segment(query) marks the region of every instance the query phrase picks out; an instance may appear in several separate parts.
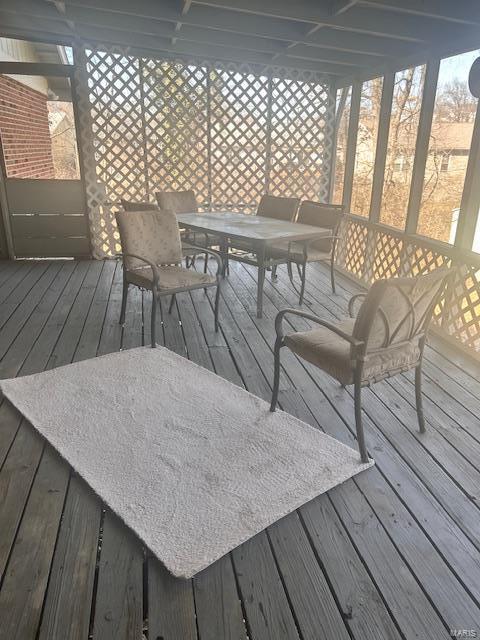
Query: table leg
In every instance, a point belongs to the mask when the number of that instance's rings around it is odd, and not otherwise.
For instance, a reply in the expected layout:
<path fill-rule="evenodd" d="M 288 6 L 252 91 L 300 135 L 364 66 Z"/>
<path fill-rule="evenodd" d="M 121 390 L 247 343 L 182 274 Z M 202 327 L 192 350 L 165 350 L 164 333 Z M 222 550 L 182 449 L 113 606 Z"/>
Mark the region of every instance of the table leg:
<path fill-rule="evenodd" d="M 263 292 L 265 276 L 265 245 L 262 243 L 257 250 L 258 275 L 257 282 L 257 318 L 262 318 L 263 312 Z"/>
<path fill-rule="evenodd" d="M 228 267 L 228 238 L 224 236 L 221 236 L 220 252 L 222 259 L 223 262 L 222 277 L 225 277 Z"/>

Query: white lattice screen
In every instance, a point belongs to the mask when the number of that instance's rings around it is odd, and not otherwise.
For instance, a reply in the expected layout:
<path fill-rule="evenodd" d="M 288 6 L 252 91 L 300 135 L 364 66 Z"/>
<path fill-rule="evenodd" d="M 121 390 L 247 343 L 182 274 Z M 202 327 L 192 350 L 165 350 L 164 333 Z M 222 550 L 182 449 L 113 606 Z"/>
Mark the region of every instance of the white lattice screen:
<path fill-rule="evenodd" d="M 77 56 L 78 69 L 76 78 L 81 127 L 81 137 L 94 256 L 102 257 L 118 251 L 114 212 L 121 198 L 154 202 L 157 190 L 194 189 L 202 209 L 254 211 L 262 194 L 268 191 L 274 194 L 324 200 L 328 198 L 332 150 L 334 98 L 325 76 L 311 72 L 296 72 L 275 68 L 255 69 L 249 66 L 195 61 L 159 60 L 135 57 L 118 50 L 102 50 L 78 47 Z"/>

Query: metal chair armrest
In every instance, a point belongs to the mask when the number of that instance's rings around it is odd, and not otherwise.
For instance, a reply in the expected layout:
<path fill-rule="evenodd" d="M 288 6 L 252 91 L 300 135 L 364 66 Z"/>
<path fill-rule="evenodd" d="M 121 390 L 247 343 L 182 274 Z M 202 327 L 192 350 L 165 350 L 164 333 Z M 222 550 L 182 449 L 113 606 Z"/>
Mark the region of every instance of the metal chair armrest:
<path fill-rule="evenodd" d="M 306 319 L 325 327 L 345 340 L 355 347 L 361 347 L 363 343 L 340 329 L 335 325 L 312 314 L 302 311 L 290 308 L 282 310 L 277 314 L 275 321 L 275 328 L 278 340 L 284 338 L 282 323 L 286 314 L 292 314 Z"/>
<path fill-rule="evenodd" d="M 333 240 L 332 244 L 331 253 L 335 252 L 335 246 L 338 239 L 340 239 L 340 236 L 334 235 L 330 235 L 328 236 L 324 236 L 317 238 L 290 242 L 288 246 L 288 252 L 289 256 L 298 252 L 292 252 L 291 248 L 293 244 L 303 244 L 303 252 L 304 258 L 308 258 L 308 250 L 309 246 L 313 244 L 322 240 Z"/>
<path fill-rule="evenodd" d="M 136 254 L 126 253 L 117 253 L 115 257 L 121 257 L 124 263 L 124 258 L 133 258 L 141 261 L 147 265 L 152 269 L 153 281 L 154 285 L 158 288 L 159 282 L 159 274 L 157 265 L 156 265 L 147 259 L 141 256 Z M 124 266 L 125 271 L 129 271 Z"/>
<path fill-rule="evenodd" d="M 223 269 L 223 260 L 220 254 L 216 251 L 199 246 L 188 243 L 188 247 L 184 248 L 188 250 L 193 249 L 194 254 L 202 253 L 210 255 L 216 260 L 217 264 L 217 271 L 216 275 L 218 276 L 222 273 Z"/>
<path fill-rule="evenodd" d="M 366 291 L 362 293 L 359 293 L 352 296 L 349 301 L 348 306 L 348 311 L 351 318 L 355 317 L 353 311 L 353 305 L 356 300 L 360 298 L 365 298 L 367 295 Z"/>

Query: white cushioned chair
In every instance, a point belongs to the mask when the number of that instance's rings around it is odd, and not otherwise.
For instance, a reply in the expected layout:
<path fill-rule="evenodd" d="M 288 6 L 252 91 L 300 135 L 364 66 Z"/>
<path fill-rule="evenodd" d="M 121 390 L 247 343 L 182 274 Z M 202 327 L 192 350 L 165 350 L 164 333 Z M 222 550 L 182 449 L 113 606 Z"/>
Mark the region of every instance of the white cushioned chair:
<path fill-rule="evenodd" d="M 394 278 L 376 281 L 367 293 L 358 294 L 351 299 L 349 305 L 350 316 L 354 315 L 355 300 L 363 299 L 357 315 L 335 323 L 328 322 L 316 316 L 294 309 L 286 309 L 278 312 L 275 323 L 276 331 L 274 378 L 271 411 L 275 410 L 278 396 L 280 367 L 280 349 L 285 346 L 302 358 L 327 372 L 344 386 L 354 384 L 355 415 L 357 439 L 362 461 L 368 460 L 361 418 L 361 388 L 386 378 L 415 368 L 416 405 L 420 431 L 424 433 L 425 427 L 422 407 L 421 384 L 421 372 L 423 352 L 428 329 L 435 307 L 440 303 L 452 271 L 446 268 L 439 268 L 430 273 L 410 278 Z M 283 319 L 290 314 L 303 317 L 317 324 L 318 328 L 283 335 Z"/>
<path fill-rule="evenodd" d="M 133 285 L 151 291 L 153 296 L 151 323 L 151 335 L 152 347 L 155 347 L 155 323 L 157 302 L 161 296 L 171 295 L 170 312 L 175 294 L 201 288 L 216 287 L 215 308 L 215 330 L 218 331 L 218 313 L 220 290 L 220 276 L 222 272 L 222 261 L 219 254 L 203 247 L 194 247 L 192 249 L 210 253 L 217 262 L 217 275 L 213 276 L 187 269 L 181 266 L 182 248 L 176 214 L 170 210 L 153 209 L 149 211 L 123 211 L 116 214 L 122 247 L 123 269 L 123 293 L 120 320 L 120 324 L 124 324 L 129 285 Z"/>
<path fill-rule="evenodd" d="M 261 198 L 258 206 L 256 215 L 271 218 L 288 222 L 293 222 L 296 217 L 300 199 L 295 197 L 285 197 L 273 196 L 265 193 Z"/>
<path fill-rule="evenodd" d="M 330 267 L 330 273 L 332 292 L 335 293 L 335 274 L 334 269 L 336 248 L 343 209 L 342 205 L 329 204 L 310 201 L 302 201 L 298 211 L 296 222 L 307 225 L 320 227 L 328 230 L 330 234 L 320 239 L 304 242 L 282 242 L 271 245 L 270 252 L 274 258 L 284 257 L 287 264 L 289 276 L 293 285 L 292 262 L 297 265 L 301 281 L 301 286 L 299 294 L 299 303 L 302 304 L 304 296 L 306 280 L 306 264 L 313 262 L 327 262 Z"/>
<path fill-rule="evenodd" d="M 173 210 L 175 214 L 190 213 L 198 213 L 198 206 L 195 195 L 194 190 L 184 190 L 182 191 L 160 191 L 155 193 L 156 198 L 160 209 L 166 209 Z M 220 239 L 216 236 L 202 232 L 187 230 L 182 233 L 182 237 L 184 244 L 184 254 L 188 256 L 188 251 L 191 245 L 209 248 L 220 245 Z M 205 252 L 204 271 L 206 274 L 208 266 L 208 252 Z"/>
<path fill-rule="evenodd" d="M 300 201 L 300 198 L 294 198 L 275 196 L 264 194 L 261 198 L 257 208 L 256 215 L 292 223 L 295 219 Z M 229 246 L 234 249 L 249 253 L 252 251 L 252 246 L 246 241 L 236 240 L 230 242 Z"/>

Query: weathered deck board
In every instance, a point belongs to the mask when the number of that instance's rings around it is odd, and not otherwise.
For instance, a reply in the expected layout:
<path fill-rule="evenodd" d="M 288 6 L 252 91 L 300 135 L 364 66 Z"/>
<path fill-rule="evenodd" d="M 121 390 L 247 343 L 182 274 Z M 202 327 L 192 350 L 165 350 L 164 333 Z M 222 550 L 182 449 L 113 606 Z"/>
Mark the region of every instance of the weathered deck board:
<path fill-rule="evenodd" d="M 383 556 L 390 562 L 383 562 L 377 569 L 376 579 L 381 585 L 384 593 L 391 589 L 390 607 L 395 608 L 399 606 L 399 598 L 406 594 L 400 593 L 396 585 L 397 575 L 403 572 L 403 582 L 410 581 L 410 587 L 406 592 L 411 595 L 403 603 L 400 610 L 409 611 L 422 611 L 420 618 L 410 615 L 403 617 L 403 631 L 409 635 L 414 627 L 422 630 L 423 633 L 429 633 L 428 629 L 433 628 L 436 615 L 431 607 L 428 599 L 416 586 L 414 575 L 408 578 L 400 556 L 396 554 L 395 549 L 384 535 L 380 528 L 374 538 L 369 536 L 364 540 L 362 536 L 362 528 L 357 532 L 354 519 L 349 529 L 360 535 L 360 540 L 357 540 L 357 544 L 365 542 L 364 554 L 371 553 L 378 555 L 381 549 L 381 541 L 388 552 Z M 449 598 L 442 598 L 442 606 L 447 609 L 451 617 L 458 609 L 451 603 Z M 335 421 L 334 416 L 329 416 L 327 431 L 341 440 L 345 439 L 340 432 L 332 432 L 331 428 Z M 365 520 L 375 519 L 375 515 L 371 513 L 368 505 L 364 504 L 361 512 Z M 262 351 L 262 344 L 256 341 L 254 351 L 258 360 Z M 307 398 L 306 403 L 314 401 L 314 397 L 306 394 L 305 386 L 302 393 Z M 419 546 L 425 539 L 424 535 L 418 531 Z M 338 491 L 332 490 L 330 495 L 334 501 Z M 287 406 L 285 408 L 295 414 L 295 407 Z M 371 485 L 375 486 L 382 482 L 380 478 Z M 414 530 L 410 528 L 410 538 L 414 538 Z M 430 571 L 430 577 L 435 579 L 435 571 Z M 451 580 L 450 574 L 446 573 L 445 580 Z M 358 495 L 358 503 L 362 503 L 361 494 Z M 251 322 L 257 322 L 256 319 L 247 318 Z M 347 512 L 344 517 L 348 520 L 349 516 Z M 260 321 L 260 324 L 265 324 L 265 319 Z M 461 604 L 462 601 L 460 597 L 457 604 Z M 411 545 L 412 550 L 416 549 L 415 545 Z M 336 507 L 342 507 L 341 501 Z M 236 320 L 241 324 L 241 318 Z M 440 628 L 437 624 L 437 634 Z M 233 291 L 234 287 L 227 287 Z M 422 556 L 418 554 L 418 561 Z M 286 366 L 287 373 L 290 367 Z M 390 507 L 389 513 L 394 509 Z M 273 334 L 271 343 L 273 345 Z M 267 371 L 272 369 L 267 367 Z M 376 473 L 375 469 L 372 474 Z"/>
<path fill-rule="evenodd" d="M 378 466 L 300 508 L 189 581 L 173 580 L 153 558 L 146 559 L 136 539 L 107 511 L 103 519 L 101 502 L 67 468 L 6 402 L 0 404 L 0 638 L 46 639 L 75 638 L 140 638 L 144 628 L 153 640 L 235 640 L 352 638 L 356 639 L 449 638 L 451 628 L 480 630 L 480 522 L 478 505 L 480 470 L 480 424 L 476 410 L 480 397 L 480 369 L 464 361 L 465 357 L 435 343 L 425 351 L 425 408 L 428 430 L 424 437 L 417 432 L 412 380 L 408 374 L 377 385 L 364 393 L 367 442 Z M 150 343 L 149 315 L 151 306 L 149 294 L 131 290 L 125 328 L 118 326 L 122 280 L 121 269 L 113 262 L 0 263 L 0 376 L 22 375 L 77 360 Z M 266 399 L 271 395 L 273 320 L 279 308 L 296 305 L 297 296 L 281 268 L 278 282 L 265 281 L 264 319 L 255 318 L 256 283 L 253 269 L 232 263 L 230 276 L 224 283 L 218 335 L 213 330 L 212 298 L 201 291 L 178 297 L 170 315 L 167 300 L 157 318 L 157 341 Z M 280 397 L 282 407 L 354 447 L 352 396 L 325 375 L 284 350 Z M 331 319 L 342 316 L 355 284 L 339 275 L 336 296 L 331 296 L 327 271 L 318 265 L 310 268 L 305 308 Z M 292 320 L 290 327 L 306 328 L 304 320 Z"/>

